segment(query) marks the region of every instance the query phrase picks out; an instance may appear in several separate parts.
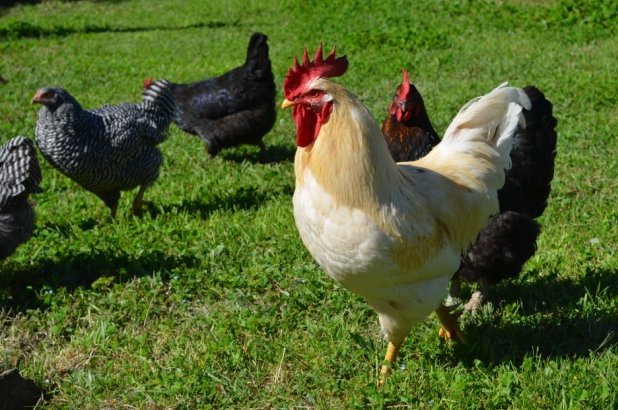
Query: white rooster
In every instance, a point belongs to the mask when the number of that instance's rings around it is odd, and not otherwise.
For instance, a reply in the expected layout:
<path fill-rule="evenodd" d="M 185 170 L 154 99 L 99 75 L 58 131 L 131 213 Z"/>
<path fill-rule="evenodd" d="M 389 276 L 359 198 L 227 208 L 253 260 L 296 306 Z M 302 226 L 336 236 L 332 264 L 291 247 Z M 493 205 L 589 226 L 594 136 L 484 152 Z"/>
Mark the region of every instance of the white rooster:
<path fill-rule="evenodd" d="M 295 222 L 305 246 L 323 269 L 346 288 L 364 297 L 377 313 L 388 347 L 382 374 L 389 373 L 402 344 L 414 325 L 423 320 L 436 309 L 446 337 L 462 336 L 456 321 L 441 304 L 447 293 L 449 281 L 459 266 L 462 253 L 471 245 L 492 214 L 498 211 L 497 191 L 504 183 L 504 170 L 510 166 L 509 154 L 513 135 L 520 120 L 522 107 L 530 109 L 530 100 L 522 90 L 503 85 L 464 106 L 447 130 L 443 139 L 429 154 L 417 161 L 396 164 L 392 159 L 379 126 L 366 108 L 344 87 L 326 78 L 344 75 L 348 65 L 346 57 L 335 58 L 335 48 L 325 60 L 320 46 L 311 62 L 305 49 L 302 66 L 295 60 L 285 79 L 283 108 L 293 106 L 293 115 L 297 129 L 297 150 L 295 158 L 296 185 L 293 199 Z"/>

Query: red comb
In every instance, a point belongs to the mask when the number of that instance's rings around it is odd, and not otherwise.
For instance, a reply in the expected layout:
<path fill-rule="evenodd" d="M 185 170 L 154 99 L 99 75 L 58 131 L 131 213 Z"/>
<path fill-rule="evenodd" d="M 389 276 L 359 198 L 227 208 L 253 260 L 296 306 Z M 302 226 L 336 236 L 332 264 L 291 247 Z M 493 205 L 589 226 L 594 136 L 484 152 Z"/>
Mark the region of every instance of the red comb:
<path fill-rule="evenodd" d="M 401 92 L 400 91 L 400 96 L 402 99 L 406 99 L 410 91 L 410 83 L 408 74 L 405 69 L 405 68 L 402 67 L 403 78 Z"/>
<path fill-rule="evenodd" d="M 153 78 L 150 76 L 146 78 L 143 83 L 143 88 L 146 89 L 153 83 Z"/>
<path fill-rule="evenodd" d="M 313 62 L 309 60 L 307 49 L 305 48 L 303 54 L 303 65 L 300 65 L 296 56 L 294 59 L 294 66 L 288 70 L 284 83 L 284 94 L 286 98 L 290 99 L 299 94 L 306 83 L 315 78 L 329 78 L 341 76 L 346 72 L 348 65 L 348 61 L 345 55 L 336 59 L 335 54 L 336 49 L 335 46 L 325 60 L 323 57 L 322 44 L 321 42 L 315 54 Z"/>

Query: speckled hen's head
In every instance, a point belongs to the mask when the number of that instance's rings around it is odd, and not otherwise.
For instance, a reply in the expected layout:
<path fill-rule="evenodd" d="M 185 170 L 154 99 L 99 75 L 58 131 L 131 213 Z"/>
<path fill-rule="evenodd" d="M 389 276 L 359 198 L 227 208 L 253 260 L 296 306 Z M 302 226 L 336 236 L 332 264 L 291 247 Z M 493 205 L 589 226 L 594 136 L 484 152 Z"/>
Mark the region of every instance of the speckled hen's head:
<path fill-rule="evenodd" d="M 327 122 L 332 108 L 332 97 L 322 90 L 313 87 L 314 80 L 321 78 L 329 78 L 341 76 L 347 71 L 348 63 L 346 56 L 335 58 L 335 46 L 325 60 L 323 56 L 322 45 L 321 43 L 315 54 L 313 62 L 309 60 L 307 49 L 304 49 L 302 66 L 300 65 L 297 58 L 294 59 L 294 66 L 288 70 L 284 83 L 283 89 L 285 97 L 282 107 L 294 106 L 293 115 L 297 129 L 297 146 L 305 147 L 313 143 L 318 135 L 321 125 Z"/>
<path fill-rule="evenodd" d="M 33 104 L 38 103 L 44 105 L 49 111 L 54 112 L 61 106 L 65 103 L 69 103 L 79 105 L 75 99 L 65 90 L 61 88 L 45 87 L 36 91 L 36 92 L 31 101 Z"/>

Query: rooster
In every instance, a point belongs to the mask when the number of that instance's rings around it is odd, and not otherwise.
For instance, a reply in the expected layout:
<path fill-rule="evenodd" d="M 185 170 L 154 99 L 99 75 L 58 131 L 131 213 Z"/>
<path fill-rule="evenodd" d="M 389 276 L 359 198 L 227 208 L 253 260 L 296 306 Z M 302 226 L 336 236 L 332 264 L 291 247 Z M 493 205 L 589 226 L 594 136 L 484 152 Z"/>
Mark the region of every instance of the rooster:
<path fill-rule="evenodd" d="M 32 234 L 35 226 L 35 216 L 33 208 L 28 199 L 30 194 L 41 192 L 40 186 L 42 175 L 35 148 L 31 140 L 19 136 L 10 140 L 0 147 L 0 260 L 10 256 L 20 244 L 28 240 Z"/>
<path fill-rule="evenodd" d="M 542 214 L 546 206 L 553 174 L 556 144 L 556 120 L 552 114 L 552 105 L 536 87 L 528 86 L 523 89 L 531 101 L 531 109 L 523 111 L 526 127 L 517 129 L 511 154 L 512 168 L 506 172 L 505 186 L 498 192 L 500 213 L 491 218 L 486 228 L 481 231 L 475 243 L 462 258 L 460 266 L 451 283 L 450 297 L 458 297 L 461 282 L 477 283 L 478 287 L 463 309 L 475 314 L 486 296 L 488 287 L 506 278 L 515 276 L 521 271 L 523 264 L 536 252 L 536 240 L 540 232 L 539 224 L 533 219 Z M 416 160 L 427 154 L 440 140 L 430 121 L 421 95 L 416 87 L 410 83 L 408 73 L 402 68 L 403 78 L 394 95 L 389 114 L 383 124 L 382 129 L 393 159 L 398 162 Z"/>
<path fill-rule="evenodd" d="M 275 86 L 272 72 L 266 34 L 254 33 L 249 42 L 246 59 L 244 64 L 220 76 L 188 84 L 171 84 L 170 88 L 177 107 L 173 121 L 184 131 L 193 135 L 197 135 L 206 143 L 209 156 L 214 157 L 223 148 L 244 144 L 257 145 L 264 151 L 262 139 L 272 128 L 276 119 L 275 102 Z M 149 77 L 144 83 L 146 87 L 151 81 Z"/>
<path fill-rule="evenodd" d="M 413 327 L 435 310 L 447 336 L 462 337 L 457 321 L 441 303 L 447 294 L 448 283 L 459 266 L 460 256 L 472 243 L 491 215 L 498 211 L 497 190 L 504 184 L 504 169 L 508 167 L 512 136 L 520 120 L 522 107 L 530 108 L 530 102 L 523 90 L 503 85 L 467 104 L 453 120 L 442 142 L 423 158 L 415 162 L 396 164 L 391 157 L 379 126 L 369 112 L 351 92 L 328 78 L 344 75 L 348 65 L 347 57 L 335 57 L 335 48 L 324 60 L 321 44 L 311 62 L 305 48 L 302 65 L 295 59 L 285 78 L 282 108 L 293 107 L 293 117 L 296 125 L 295 186 L 293 201 L 295 222 L 303 243 L 322 268 L 347 289 L 362 296 L 377 313 L 388 347 L 381 373 L 388 375 L 403 342 Z"/>
<path fill-rule="evenodd" d="M 141 212 L 144 192 L 158 177 L 163 157 L 157 145 L 165 140 L 174 109 L 174 105 L 166 80 L 158 80 L 143 91 L 143 101 L 138 104 L 107 105 L 94 110 L 84 110 L 76 99 L 64 89 L 46 87 L 38 90 L 31 101 L 43 105 L 39 112 L 36 128 L 36 141 L 43 155 L 53 166 L 87 190 L 97 195 L 110 209 L 112 219 L 115 218 L 121 191 L 130 190 L 139 186 L 139 190 L 133 202 L 134 214 Z"/>

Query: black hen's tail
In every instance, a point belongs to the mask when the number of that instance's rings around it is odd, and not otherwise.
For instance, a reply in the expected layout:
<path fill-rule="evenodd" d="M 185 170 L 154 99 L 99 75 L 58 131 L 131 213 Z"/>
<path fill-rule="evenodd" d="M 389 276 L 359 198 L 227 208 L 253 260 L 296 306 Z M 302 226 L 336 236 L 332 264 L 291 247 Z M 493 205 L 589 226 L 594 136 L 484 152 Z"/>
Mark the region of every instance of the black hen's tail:
<path fill-rule="evenodd" d="M 528 86 L 523 89 L 530 99 L 532 105 L 529 111 L 524 110 L 526 129 L 521 129 L 514 135 L 514 143 L 511 153 L 512 167 L 506 174 L 505 186 L 498 193 L 501 212 L 508 211 L 513 211 L 525 214 L 533 218 L 540 216 L 546 207 L 553 176 L 556 151 L 557 134 L 555 129 L 557 121 L 552 112 L 553 107 L 551 102 L 547 100 L 542 92 L 533 86 Z"/>
<path fill-rule="evenodd" d="M 20 136 L 10 140 L 0 148 L 0 210 L 5 208 L 13 199 L 21 196 L 25 197 L 29 194 L 42 192 L 40 186 L 42 176 L 40 167 L 35 148 L 31 140 Z"/>
<path fill-rule="evenodd" d="M 267 42 L 267 36 L 261 33 L 257 32 L 251 36 L 248 47 L 245 65 L 252 71 L 256 79 L 267 79 L 273 76 L 272 75 L 271 64 L 269 58 L 269 50 Z"/>
<path fill-rule="evenodd" d="M 454 278 L 468 282 L 475 282 L 481 279 L 488 285 L 492 285 L 508 277 L 514 277 L 518 275 L 526 261 L 536 253 L 536 240 L 540 232 L 540 227 L 535 220 L 524 214 L 508 211 L 496 215 L 490 219 L 488 225 L 479 235 L 477 240 L 462 259 L 460 267 Z"/>

